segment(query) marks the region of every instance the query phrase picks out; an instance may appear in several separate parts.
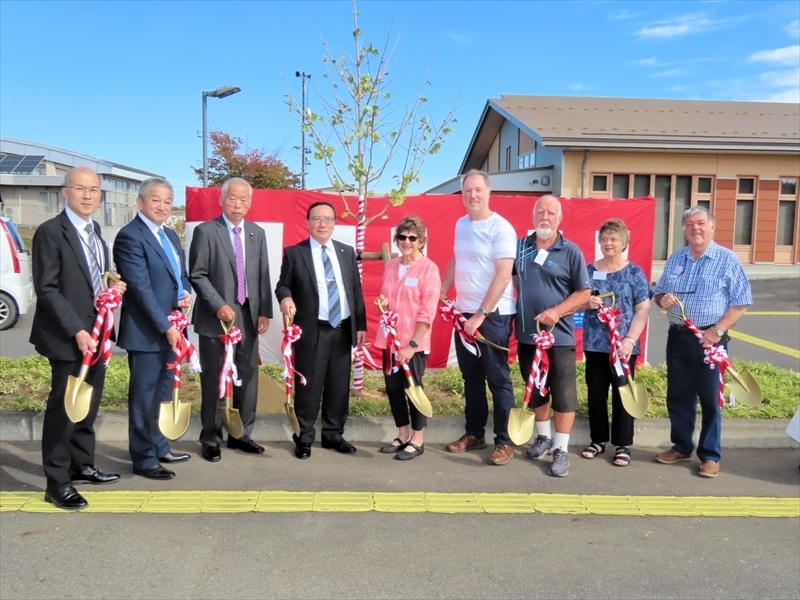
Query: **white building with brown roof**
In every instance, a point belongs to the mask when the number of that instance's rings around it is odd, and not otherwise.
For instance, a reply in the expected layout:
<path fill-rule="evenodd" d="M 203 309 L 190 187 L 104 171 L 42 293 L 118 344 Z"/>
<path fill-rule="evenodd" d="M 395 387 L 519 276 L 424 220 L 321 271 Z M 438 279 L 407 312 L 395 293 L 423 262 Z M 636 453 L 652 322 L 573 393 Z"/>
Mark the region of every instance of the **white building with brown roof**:
<path fill-rule="evenodd" d="M 800 173 L 800 104 L 717 101 L 535 96 L 503 96 L 487 102 L 458 173 L 475 168 L 489 172 L 496 193 L 540 195 L 547 193 L 568 197 L 623 198 L 654 196 L 656 205 L 654 260 L 660 262 L 685 244 L 681 224 L 682 211 L 697 204 L 708 206 L 717 219 L 716 241 L 734 250 L 743 263 L 800 264 L 798 192 Z M 458 176 L 432 189 L 427 193 L 449 193 L 461 191 Z"/>

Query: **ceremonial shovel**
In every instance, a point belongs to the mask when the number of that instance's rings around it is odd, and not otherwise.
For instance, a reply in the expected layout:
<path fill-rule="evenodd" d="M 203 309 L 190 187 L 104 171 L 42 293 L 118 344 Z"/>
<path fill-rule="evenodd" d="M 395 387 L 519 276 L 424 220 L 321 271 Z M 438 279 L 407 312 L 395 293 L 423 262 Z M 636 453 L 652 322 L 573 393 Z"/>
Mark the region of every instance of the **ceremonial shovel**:
<path fill-rule="evenodd" d="M 300 436 L 300 426 L 297 417 L 294 404 L 294 380 L 291 384 L 287 383 L 286 388 L 286 394 L 285 407 L 286 413 L 293 431 L 296 436 Z M 284 321 L 287 329 L 293 324 L 294 316 L 294 309 L 292 309 L 291 315 L 284 315 Z"/>
<path fill-rule="evenodd" d="M 753 408 L 757 408 L 761 405 L 763 394 L 760 386 L 752 374 L 746 370 L 739 372 L 733 367 L 732 361 L 728 358 L 728 362 L 726 369 L 730 374 L 732 379 L 726 383 L 729 389 L 729 394 L 734 396 L 737 402 Z M 690 319 L 686 315 L 683 304 L 676 296 L 675 299 L 680 310 L 680 316 L 668 310 L 666 312 L 674 317 L 681 318 L 686 326 L 695 333 L 696 336 L 702 337 L 702 335 Z"/>
<path fill-rule="evenodd" d="M 243 435 L 244 431 L 244 426 L 239 413 L 238 409 L 233 408 L 232 393 L 233 384 L 231 373 L 226 373 L 224 405 L 218 409 L 222 423 L 229 435 L 237 439 Z M 230 325 L 226 325 L 224 321 L 219 321 L 226 336 L 227 336 L 235 321 L 235 317 L 231 320 Z M 227 342 L 226 347 L 231 343 Z"/>
<path fill-rule="evenodd" d="M 93 391 L 93 387 L 85 382 L 92 360 L 94 353 L 87 349 L 83 358 L 81 368 L 77 377 L 70 375 L 68 377 L 64 400 L 66 413 L 71 422 L 77 423 L 85 419 L 90 410 Z M 103 276 L 102 281 L 103 290 L 107 289 L 109 279 L 116 281 L 119 277 L 107 271 Z M 101 352 L 99 341 L 95 352 Z M 95 327 L 101 327 L 95 319 Z"/>
<path fill-rule="evenodd" d="M 532 364 L 525 390 L 522 407 L 511 409 L 508 421 L 508 436 L 515 445 L 520 446 L 527 444 L 533 435 L 535 422 L 535 413 L 529 410 L 530 397 L 534 386 L 535 373 Z M 537 319 L 537 333 L 541 332 L 539 321 Z"/>
<path fill-rule="evenodd" d="M 406 394 L 409 399 L 420 412 L 420 413 L 429 418 L 433 416 L 432 406 L 423 389 L 415 383 L 410 370 L 407 364 L 403 362 L 402 367 L 407 381 Z M 376 299 L 375 303 L 383 315 L 384 309 L 383 304 Z M 394 342 L 399 350 L 399 342 L 395 337 Z"/>
<path fill-rule="evenodd" d="M 189 427 L 191 414 L 191 402 L 179 402 L 180 380 L 180 368 L 181 352 L 180 347 L 176 347 L 175 354 L 176 367 L 173 382 L 172 399 L 169 401 L 161 402 L 160 407 L 158 426 L 161 432 L 165 437 L 172 441 L 176 440 L 185 434 Z M 191 309 L 191 304 L 188 311 L 188 313 Z M 181 334 L 183 337 L 183 330 Z"/>

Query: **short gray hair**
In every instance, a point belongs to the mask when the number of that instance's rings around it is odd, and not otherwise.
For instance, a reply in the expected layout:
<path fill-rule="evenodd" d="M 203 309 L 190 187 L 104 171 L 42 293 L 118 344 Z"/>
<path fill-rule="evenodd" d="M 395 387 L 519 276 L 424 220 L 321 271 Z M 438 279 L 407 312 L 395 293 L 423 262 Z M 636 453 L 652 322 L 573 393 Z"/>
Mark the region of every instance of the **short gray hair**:
<path fill-rule="evenodd" d="M 174 195 L 173 187 L 167 179 L 162 177 L 151 177 L 142 182 L 139 187 L 138 196 L 140 199 L 145 200 L 150 189 L 155 186 L 162 186 L 168 188 L 173 195 Z"/>
<path fill-rule="evenodd" d="M 481 170 L 477 169 L 471 169 L 461 177 L 461 187 L 463 191 L 463 186 L 466 179 L 471 176 L 476 175 L 483 177 L 487 190 L 491 190 L 491 185 L 489 175 L 485 172 Z"/>
<path fill-rule="evenodd" d="M 227 180 L 223 183 L 221 193 L 223 198 L 225 198 L 227 194 L 229 186 L 232 184 L 242 184 L 248 187 L 249 192 L 249 196 L 252 197 L 253 189 L 250 183 L 244 179 L 238 177 L 234 177 Z"/>
<path fill-rule="evenodd" d="M 559 199 L 555 196 L 551 194 L 548 194 L 538 197 L 534 205 L 534 214 L 536 209 L 536 208 L 541 201 L 547 199 L 551 199 L 555 201 L 558 206 L 558 215 L 563 215 L 563 210 L 562 205 Z"/>
<path fill-rule="evenodd" d="M 686 220 L 691 217 L 699 214 L 703 214 L 707 216 L 710 222 L 713 226 L 715 223 L 715 219 L 714 215 L 710 213 L 708 209 L 700 205 L 696 205 L 684 211 L 682 218 L 682 226 L 685 225 Z"/>

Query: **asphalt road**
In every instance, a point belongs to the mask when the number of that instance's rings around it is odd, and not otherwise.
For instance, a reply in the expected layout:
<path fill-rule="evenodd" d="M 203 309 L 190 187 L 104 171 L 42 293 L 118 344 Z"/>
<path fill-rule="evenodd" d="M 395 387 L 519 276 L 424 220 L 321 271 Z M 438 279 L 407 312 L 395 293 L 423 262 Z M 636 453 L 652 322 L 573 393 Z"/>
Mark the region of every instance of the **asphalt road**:
<path fill-rule="evenodd" d="M 746 314 L 735 329 L 752 336 L 798 350 L 800 346 L 800 316 L 765 316 Z M 796 279 L 776 280 L 755 280 L 751 282 L 754 296 L 754 303 L 750 312 L 800 312 L 800 282 Z M 729 347 L 730 354 L 735 358 L 767 362 L 779 367 L 800 372 L 800 359 L 769 349 L 739 340 L 733 340 Z M 33 306 L 28 314 L 22 316 L 15 327 L 0 334 L 0 356 L 15 357 L 34 355 L 36 350 L 28 342 L 33 314 Z M 648 348 L 648 362 L 653 365 L 659 365 L 665 362 L 666 333 L 668 325 L 666 316 L 653 307 L 650 320 L 650 338 Z M 114 354 L 124 355 L 124 351 L 115 347 Z"/>

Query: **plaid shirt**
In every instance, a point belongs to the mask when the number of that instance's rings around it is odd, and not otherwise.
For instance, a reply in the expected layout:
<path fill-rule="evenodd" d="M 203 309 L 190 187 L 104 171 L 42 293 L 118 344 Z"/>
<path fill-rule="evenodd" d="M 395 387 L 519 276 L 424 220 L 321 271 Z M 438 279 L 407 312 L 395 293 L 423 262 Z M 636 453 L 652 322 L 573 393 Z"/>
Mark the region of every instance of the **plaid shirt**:
<path fill-rule="evenodd" d="M 730 307 L 751 305 L 753 301 L 749 282 L 737 257 L 733 252 L 716 244 L 713 240 L 698 259 L 694 261 L 690 248 L 685 247 L 671 255 L 666 262 L 663 273 L 656 287 L 655 294 L 673 293 L 683 304 L 687 316 L 699 329 L 715 325 Z M 669 315 L 670 323 L 683 324 L 680 318 Z"/>

